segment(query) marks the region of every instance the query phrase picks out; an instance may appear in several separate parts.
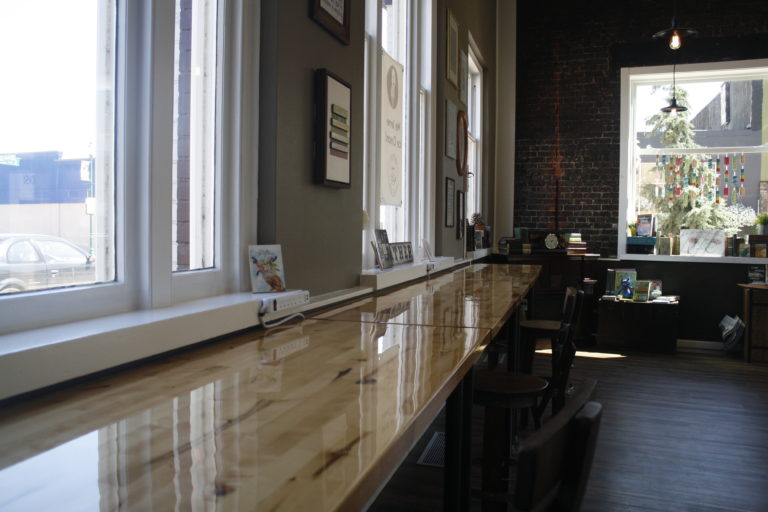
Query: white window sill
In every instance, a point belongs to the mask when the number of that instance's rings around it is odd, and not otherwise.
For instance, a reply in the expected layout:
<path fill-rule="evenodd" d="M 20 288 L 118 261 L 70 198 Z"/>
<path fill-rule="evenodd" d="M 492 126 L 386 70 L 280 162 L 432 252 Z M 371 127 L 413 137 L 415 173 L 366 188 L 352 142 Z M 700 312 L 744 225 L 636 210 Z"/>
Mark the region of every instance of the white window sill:
<path fill-rule="evenodd" d="M 0 336 L 0 400 L 187 346 L 258 325 L 258 313 L 261 303 L 259 296 L 249 293 L 237 293 L 188 302 L 170 307 L 153 310 L 137 311 L 55 326 L 13 333 Z M 302 310 L 307 311 L 371 293 L 371 288 L 359 287 L 313 297 Z"/>
<path fill-rule="evenodd" d="M 713 256 L 709 257 L 701 256 L 661 255 L 645 254 L 636 254 L 629 253 L 619 255 L 619 260 L 653 261 L 673 262 L 714 263 L 743 264 L 768 264 L 768 258 L 745 257 L 723 256 Z"/>
<path fill-rule="evenodd" d="M 430 262 L 426 260 L 419 262 L 398 265 L 388 269 L 368 269 L 363 271 L 360 276 L 360 285 L 378 290 L 386 288 L 424 277 L 430 274 L 449 269 L 456 265 L 456 261 L 451 257 L 439 257 Z"/>

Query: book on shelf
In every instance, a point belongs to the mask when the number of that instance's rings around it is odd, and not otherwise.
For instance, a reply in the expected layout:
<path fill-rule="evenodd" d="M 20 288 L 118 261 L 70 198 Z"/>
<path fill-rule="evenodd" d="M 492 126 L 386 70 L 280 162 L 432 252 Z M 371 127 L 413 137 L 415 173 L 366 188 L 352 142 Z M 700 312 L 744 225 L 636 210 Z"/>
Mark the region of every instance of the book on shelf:
<path fill-rule="evenodd" d="M 658 303 L 668 303 L 666 304 L 678 303 L 680 298 L 678 295 L 662 295 L 651 301 L 651 302 Z"/>
<path fill-rule="evenodd" d="M 621 288 L 623 279 L 629 279 L 629 285 L 634 287 L 637 280 L 637 273 L 636 269 L 632 268 L 624 268 L 620 269 L 614 269 L 615 271 L 614 287 L 613 289 L 618 295 Z"/>
<path fill-rule="evenodd" d="M 758 264 L 760 265 L 748 265 L 748 273 L 747 277 L 750 284 L 762 284 L 766 283 L 766 277 L 768 274 L 768 265 Z"/>
<path fill-rule="evenodd" d="M 640 302 L 647 302 L 649 299 L 649 295 L 651 280 L 637 280 L 635 286 L 633 296 L 633 300 Z"/>

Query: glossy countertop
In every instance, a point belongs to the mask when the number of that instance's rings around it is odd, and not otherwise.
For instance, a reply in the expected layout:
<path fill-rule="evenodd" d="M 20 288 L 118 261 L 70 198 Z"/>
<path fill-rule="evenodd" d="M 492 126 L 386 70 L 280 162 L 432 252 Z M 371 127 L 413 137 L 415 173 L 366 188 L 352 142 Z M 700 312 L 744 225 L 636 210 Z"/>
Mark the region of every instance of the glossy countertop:
<path fill-rule="evenodd" d="M 125 510 L 361 510 L 440 410 L 445 400 L 491 340 L 494 313 L 507 317 L 500 295 L 535 279 L 536 272 L 522 277 L 504 265 L 483 267 L 476 265 L 382 295 L 374 301 L 338 310 L 330 315 L 383 313 L 390 322 L 311 319 L 270 330 L 255 330 L 61 388 L 24 401 L 6 402 L 0 409 L 0 510 L 97 510 L 102 511 Z M 398 315 L 391 314 L 404 303 L 410 305 Z M 477 326 L 453 325 L 454 319 Z M 431 325 L 442 318 L 447 324 Z"/>
<path fill-rule="evenodd" d="M 540 273 L 541 267 L 536 265 L 475 264 L 382 294 L 361 299 L 320 314 L 315 317 L 328 320 L 441 326 L 468 327 L 490 329 L 495 336 L 532 287 Z"/>

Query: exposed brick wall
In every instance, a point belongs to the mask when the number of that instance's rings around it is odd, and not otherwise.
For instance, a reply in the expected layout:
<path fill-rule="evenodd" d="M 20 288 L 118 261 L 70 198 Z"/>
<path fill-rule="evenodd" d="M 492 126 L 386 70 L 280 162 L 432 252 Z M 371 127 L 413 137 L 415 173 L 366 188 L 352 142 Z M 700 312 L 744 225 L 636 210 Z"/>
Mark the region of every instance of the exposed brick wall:
<path fill-rule="evenodd" d="M 684 47 L 675 54 L 662 44 L 651 39 L 651 34 L 670 25 L 672 2 L 641 1 L 631 2 L 602 1 L 578 2 L 539 0 L 518 2 L 518 62 L 515 187 L 515 226 L 554 228 L 557 214 L 560 228 L 571 228 L 581 232 L 591 251 L 607 255 L 616 254 L 616 224 L 618 220 L 620 131 L 620 68 L 626 66 L 670 64 L 675 56 L 680 63 L 768 57 L 768 3 L 764 0 L 680 0 L 677 9 L 678 25 L 695 28 L 702 33 L 698 39 L 684 42 Z M 555 187 L 559 175 L 559 207 L 555 213 Z"/>

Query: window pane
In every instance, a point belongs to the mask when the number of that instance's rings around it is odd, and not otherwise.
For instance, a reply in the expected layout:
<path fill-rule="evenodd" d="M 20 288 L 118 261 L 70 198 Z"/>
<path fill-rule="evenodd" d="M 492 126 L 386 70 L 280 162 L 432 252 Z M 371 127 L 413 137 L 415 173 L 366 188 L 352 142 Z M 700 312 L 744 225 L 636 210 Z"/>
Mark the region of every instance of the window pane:
<path fill-rule="evenodd" d="M 214 0 L 178 0 L 176 4 L 175 55 L 173 175 L 174 185 L 173 210 L 173 271 L 180 271 L 214 267 L 214 218 L 215 150 L 216 128 L 215 123 L 217 60 L 216 12 L 217 6 Z"/>
<path fill-rule="evenodd" d="M 0 82 L 0 234 L 0 279 L 0 293 L 6 293 L 115 280 L 114 221 L 114 138 L 115 0 L 27 0 L 22 1 L 0 1 L 0 60 L 4 71 Z M 54 269 L 42 262 L 22 268 L 14 265 L 22 248 L 34 248 L 42 252 L 33 259 L 57 257 L 48 249 L 64 247 L 77 258 L 71 267 Z M 57 237 L 56 245 L 38 243 L 47 235 Z"/>
<path fill-rule="evenodd" d="M 409 98 L 407 85 L 409 81 L 409 70 L 407 56 L 407 41 L 406 36 L 408 30 L 406 12 L 408 5 L 407 0 L 391 0 L 384 3 L 382 9 L 382 32 L 381 45 L 383 50 L 396 61 L 404 65 L 402 81 L 403 114 L 402 123 L 403 131 L 406 132 L 408 124 Z M 380 204 L 379 209 L 379 224 L 382 229 L 387 229 L 389 241 L 404 241 L 408 238 L 407 228 L 409 188 L 410 175 L 408 171 L 410 167 L 408 158 L 407 137 L 404 137 L 402 147 L 402 163 L 403 167 L 402 194 L 403 200 L 401 206 Z"/>

